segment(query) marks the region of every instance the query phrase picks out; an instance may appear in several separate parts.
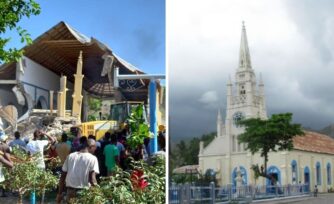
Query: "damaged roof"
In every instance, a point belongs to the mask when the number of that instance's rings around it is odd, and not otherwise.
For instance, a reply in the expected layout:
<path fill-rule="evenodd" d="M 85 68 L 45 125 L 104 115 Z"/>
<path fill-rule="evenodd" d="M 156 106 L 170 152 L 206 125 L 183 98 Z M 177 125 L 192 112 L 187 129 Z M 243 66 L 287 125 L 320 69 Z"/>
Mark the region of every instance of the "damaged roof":
<path fill-rule="evenodd" d="M 83 50 L 83 76 L 84 74 L 83 88 L 91 94 L 101 97 L 114 97 L 116 90 L 110 82 L 109 84 L 108 76 L 101 76 L 104 63 L 103 55 L 107 54 L 115 57 L 114 66 L 119 68 L 119 74 L 144 74 L 141 70 L 119 57 L 106 45 L 94 38 L 89 38 L 77 31 L 66 23 L 62 21 L 35 39 L 31 45 L 24 47 L 24 55 L 34 61 L 55 73 L 58 75 L 66 75 L 69 81 L 74 82 L 74 75 L 76 71 L 77 62 L 80 50 Z M 139 100 L 146 101 L 148 92 L 147 88 L 148 84 L 148 80 L 131 80 L 131 82 L 123 81 L 120 82 L 120 92 L 124 100 Z M 15 77 L 16 63 L 11 63 L 5 64 L 0 67 L 0 79 L 9 79 L 14 75 Z"/>

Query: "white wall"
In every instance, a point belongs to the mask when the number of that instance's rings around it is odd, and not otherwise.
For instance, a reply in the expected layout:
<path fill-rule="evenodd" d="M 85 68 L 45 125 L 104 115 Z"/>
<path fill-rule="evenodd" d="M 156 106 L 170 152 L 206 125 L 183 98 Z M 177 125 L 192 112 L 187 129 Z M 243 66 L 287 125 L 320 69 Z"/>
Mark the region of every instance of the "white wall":
<path fill-rule="evenodd" d="M 25 61 L 24 73 L 21 79 L 21 81 L 32 84 L 36 85 L 45 89 L 52 90 L 59 90 L 60 84 L 60 77 L 56 74 L 30 59 L 26 57 L 23 57 L 23 61 L 24 59 Z"/>
<path fill-rule="evenodd" d="M 304 168 L 309 166 L 310 174 L 310 185 L 312 192 L 316 183 L 316 162 L 320 162 L 321 168 L 321 185 L 318 185 L 319 192 L 327 192 L 327 189 L 334 187 L 334 155 L 294 150 L 293 151 L 275 152 L 270 152 L 267 167 L 276 166 L 280 171 L 281 181 L 281 185 L 292 184 L 292 170 L 291 163 L 294 159 L 297 163 L 297 180 L 304 184 Z M 220 185 L 225 185 L 231 183 L 231 178 L 233 169 L 238 166 L 242 166 L 246 169 L 248 184 L 255 184 L 254 176 L 252 171 L 250 168 L 252 164 L 263 164 L 263 158 L 257 152 L 254 156 L 249 153 L 232 153 L 230 159 L 227 155 L 203 156 L 199 156 L 199 167 L 202 173 L 205 173 L 207 169 L 211 168 L 218 172 L 217 179 Z M 327 182 L 327 163 L 330 163 L 331 167 L 331 178 L 332 184 L 328 185 Z M 259 178 L 256 182 L 257 185 L 264 185 L 267 183 L 263 178 Z"/>
<path fill-rule="evenodd" d="M 49 70 L 43 66 L 26 57 L 22 57 L 23 62 L 24 73 L 19 73 L 18 78 L 24 83 L 24 87 L 27 93 L 30 94 L 33 100 L 37 100 L 34 102 L 37 103 L 37 101 L 42 95 L 46 100 L 49 105 L 49 91 L 54 89 L 54 98 L 57 98 L 57 93 L 60 88 L 60 76 Z M 71 109 L 70 108 L 72 104 L 72 99 L 71 95 L 73 88 L 73 84 L 68 81 L 67 84 L 67 88 L 70 89 L 67 95 L 67 109 Z M 56 107 L 56 102 L 53 106 Z"/>

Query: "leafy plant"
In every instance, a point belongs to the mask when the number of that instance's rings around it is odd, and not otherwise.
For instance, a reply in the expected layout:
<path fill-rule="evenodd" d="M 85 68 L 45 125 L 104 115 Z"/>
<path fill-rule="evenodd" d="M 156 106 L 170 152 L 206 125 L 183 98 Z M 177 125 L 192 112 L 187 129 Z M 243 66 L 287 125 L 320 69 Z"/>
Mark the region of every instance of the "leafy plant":
<path fill-rule="evenodd" d="M 204 142 L 204 147 L 205 147 L 216 137 L 216 133 L 215 132 L 207 134 L 204 134 L 200 137 L 195 137 L 190 140 L 191 141 L 183 140 L 180 141 L 176 144 L 170 143 L 169 160 L 169 165 L 170 175 L 173 175 L 173 170 L 178 167 L 186 165 L 193 165 L 198 164 L 199 143 L 202 141 Z M 175 182 L 178 183 L 184 183 L 188 181 L 192 181 L 195 179 L 191 176 L 183 175 L 174 175 L 173 178 L 175 178 Z"/>
<path fill-rule="evenodd" d="M 135 149 L 139 146 L 143 144 L 145 138 L 150 138 L 150 134 L 149 127 L 145 120 L 143 116 L 144 109 L 143 105 L 138 105 L 137 107 L 133 108 L 128 120 L 130 131 L 130 136 L 127 140 L 127 144 L 129 145 L 131 149 Z"/>
<path fill-rule="evenodd" d="M 36 191 L 40 195 L 44 190 L 46 191 L 54 189 L 58 183 L 58 178 L 55 176 L 50 171 L 38 168 L 36 163 L 37 159 L 36 160 L 37 155 L 31 157 L 27 155 L 24 151 L 18 148 L 14 148 L 13 153 L 16 158 L 18 162 L 14 163 L 14 167 L 11 170 L 5 169 L 5 176 L 6 180 L 3 184 L 4 188 L 14 191 L 18 191 L 19 197 L 18 203 L 22 203 L 23 196 L 32 191 Z"/>
<path fill-rule="evenodd" d="M 84 190 L 78 193 L 81 195 L 75 199 L 74 203 L 78 204 L 81 203 L 96 203 L 100 204 L 109 203 L 114 204 L 118 203 L 137 204 L 146 204 L 165 203 L 165 159 L 161 157 L 156 157 L 151 160 L 149 164 L 142 161 L 137 162 L 132 160 L 130 166 L 133 168 L 129 171 L 123 171 L 122 169 L 118 168 L 113 176 L 103 178 L 99 186 Z"/>
<path fill-rule="evenodd" d="M 95 116 L 93 115 L 88 115 L 88 121 L 96 121 L 97 120 Z"/>
<path fill-rule="evenodd" d="M 32 15 L 37 15 L 41 13 L 40 5 L 34 0 L 11 0 L 9 1 L 1 1 L 0 4 L 0 36 L 7 32 L 9 29 L 10 31 L 15 30 L 18 35 L 19 35 L 21 43 L 31 44 L 32 40 L 29 33 L 26 30 L 16 24 L 24 17 L 28 18 Z M 6 48 L 11 40 L 12 39 L 8 38 L 0 37 L 0 62 L 6 62 L 17 61 L 23 54 L 23 50 L 19 50 L 15 48 L 10 48 L 6 49 Z"/>
<path fill-rule="evenodd" d="M 94 98 L 90 97 L 88 101 L 88 103 L 90 110 L 96 111 L 94 112 L 100 111 L 102 104 L 102 100 L 97 98 Z"/>
<path fill-rule="evenodd" d="M 238 138 L 239 143 L 246 143 L 246 149 L 251 151 L 252 155 L 259 151 L 264 160 L 264 166 L 259 167 L 259 165 L 253 165 L 252 168 L 255 174 L 255 178 L 261 176 L 269 179 L 276 183 L 276 181 L 273 176 L 267 174 L 267 169 L 268 155 L 270 151 L 293 150 L 293 138 L 298 135 L 304 135 L 300 124 L 291 124 L 292 118 L 292 113 L 285 113 L 283 114 L 273 114 L 270 119 L 264 120 L 258 118 L 254 118 L 242 120 L 238 122 L 240 125 L 245 127 L 245 132 L 239 135 Z"/>

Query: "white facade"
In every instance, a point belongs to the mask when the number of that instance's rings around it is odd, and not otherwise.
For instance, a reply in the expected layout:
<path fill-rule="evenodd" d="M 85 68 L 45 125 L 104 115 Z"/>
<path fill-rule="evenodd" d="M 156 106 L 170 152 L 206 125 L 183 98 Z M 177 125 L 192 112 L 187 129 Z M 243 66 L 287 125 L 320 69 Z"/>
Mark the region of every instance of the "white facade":
<path fill-rule="evenodd" d="M 36 108 L 49 109 L 50 90 L 54 90 L 54 95 L 53 100 L 54 108 L 57 107 L 57 99 L 56 95 L 60 88 L 60 76 L 51 71 L 43 66 L 35 62 L 27 57 L 23 56 L 21 60 L 16 63 L 16 75 L 15 79 L 19 84 L 23 86 L 24 90 L 29 96 L 28 96 L 32 101 L 32 106 Z M 23 100 L 24 104 L 20 104 L 19 99 L 23 97 L 19 91 L 17 92 L 18 96 L 16 98 L 15 92 L 11 91 L 14 85 L 7 85 L 3 84 L 0 89 L 1 97 L 1 105 L 5 106 L 11 104 L 16 106 L 20 117 L 28 110 L 27 100 Z M 67 81 L 67 87 L 69 90 L 67 93 L 67 109 L 71 109 L 72 92 L 73 88 L 73 84 Z"/>
<path fill-rule="evenodd" d="M 60 76 L 51 71 L 43 66 L 24 56 L 21 61 L 17 63 L 17 78 L 24 86 L 25 91 L 30 95 L 36 106 L 38 102 L 40 102 L 41 108 L 45 109 L 49 108 L 49 91 L 52 90 L 56 93 L 60 90 Z M 71 109 L 71 98 L 73 88 L 73 84 L 67 81 L 67 87 L 69 90 L 67 99 L 67 109 Z M 54 97 L 54 107 L 58 107 L 56 105 L 56 94 Z"/>
<path fill-rule="evenodd" d="M 236 125 L 236 121 L 245 118 L 253 118 L 258 117 L 263 119 L 267 118 L 264 90 L 264 86 L 261 75 L 258 83 L 253 69 L 252 68 L 245 27 L 243 24 L 242 29 L 241 43 L 239 57 L 239 66 L 236 71 L 234 88 L 230 78 L 227 84 L 227 103 L 225 125 L 223 121 L 220 111 L 218 112 L 217 123 L 217 136 L 207 147 L 203 148 L 203 144 L 200 145 L 199 160 L 199 169 L 204 174 L 206 170 L 211 169 L 215 171 L 220 185 L 229 184 L 235 184 L 235 178 L 237 169 L 241 171 L 243 180 L 243 184 L 261 184 L 259 185 L 270 184 L 262 178 L 255 181 L 251 166 L 254 164 L 263 164 L 264 159 L 258 154 L 253 155 L 245 150 L 244 144 L 238 144 L 237 137 L 244 130 Z M 311 188 L 317 184 L 320 191 L 325 191 L 332 186 L 334 171 L 333 173 L 334 156 L 330 154 L 313 153 L 305 151 L 294 150 L 289 152 L 273 152 L 269 154 L 268 168 L 268 172 L 275 174 L 280 184 L 306 183 L 310 184 Z"/>

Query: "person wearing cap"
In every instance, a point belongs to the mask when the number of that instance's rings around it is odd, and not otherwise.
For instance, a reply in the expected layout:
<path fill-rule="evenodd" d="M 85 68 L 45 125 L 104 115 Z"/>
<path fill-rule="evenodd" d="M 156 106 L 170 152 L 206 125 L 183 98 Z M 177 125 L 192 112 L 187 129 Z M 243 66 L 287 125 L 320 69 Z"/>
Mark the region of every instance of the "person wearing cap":
<path fill-rule="evenodd" d="M 87 139 L 84 135 L 80 140 L 80 150 L 76 152 L 71 153 L 66 159 L 63 165 L 62 170 L 63 171 L 61 177 L 59 181 L 59 186 L 58 193 L 56 199 L 56 203 L 61 203 L 63 197 L 63 193 L 65 188 L 65 183 L 67 190 L 67 202 L 76 197 L 78 191 L 87 188 L 91 186 L 97 186 L 96 174 L 99 174 L 99 169 L 97 157 L 93 155 L 96 149 L 96 144 L 95 140 L 91 139 Z"/>

